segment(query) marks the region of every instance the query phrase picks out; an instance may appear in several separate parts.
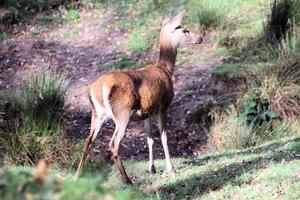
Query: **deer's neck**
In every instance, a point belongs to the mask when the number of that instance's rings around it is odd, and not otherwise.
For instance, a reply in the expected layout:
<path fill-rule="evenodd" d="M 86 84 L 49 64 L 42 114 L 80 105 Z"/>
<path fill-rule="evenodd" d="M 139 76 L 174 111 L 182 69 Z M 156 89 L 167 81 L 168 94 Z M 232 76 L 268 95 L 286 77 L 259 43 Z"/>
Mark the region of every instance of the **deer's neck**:
<path fill-rule="evenodd" d="M 167 69 L 170 74 L 173 74 L 175 65 L 176 58 L 177 52 L 176 48 L 174 48 L 170 45 L 172 44 L 166 44 L 161 42 L 160 52 L 159 61 L 159 62 L 164 64 L 165 65 Z"/>

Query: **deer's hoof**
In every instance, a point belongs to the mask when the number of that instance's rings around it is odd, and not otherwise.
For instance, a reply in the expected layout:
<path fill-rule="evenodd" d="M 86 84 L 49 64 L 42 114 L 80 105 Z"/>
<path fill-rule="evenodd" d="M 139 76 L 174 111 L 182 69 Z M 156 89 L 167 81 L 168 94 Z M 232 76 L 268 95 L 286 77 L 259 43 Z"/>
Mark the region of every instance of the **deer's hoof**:
<path fill-rule="evenodd" d="M 168 173 L 169 176 L 175 178 L 176 174 L 174 170 L 169 170 Z"/>
<path fill-rule="evenodd" d="M 73 178 L 74 181 L 78 181 L 79 179 L 79 175 L 76 174 Z"/>
<path fill-rule="evenodd" d="M 127 185 L 133 185 L 132 181 L 128 178 L 124 180 L 124 183 Z"/>
<path fill-rule="evenodd" d="M 149 169 L 149 173 L 151 174 L 155 174 L 156 173 L 156 169 L 154 165 L 152 165 Z"/>

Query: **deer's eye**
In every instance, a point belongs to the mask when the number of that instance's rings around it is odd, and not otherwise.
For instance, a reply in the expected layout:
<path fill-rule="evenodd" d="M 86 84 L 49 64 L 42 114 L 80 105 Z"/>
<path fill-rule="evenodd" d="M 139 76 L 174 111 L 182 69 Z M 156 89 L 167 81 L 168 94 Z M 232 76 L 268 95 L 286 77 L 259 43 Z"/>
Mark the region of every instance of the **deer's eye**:
<path fill-rule="evenodd" d="M 183 28 L 180 26 L 180 25 L 176 27 L 175 30 Z"/>
<path fill-rule="evenodd" d="M 189 33 L 189 31 L 185 29 L 184 28 L 183 33 L 187 34 L 185 33 Z"/>

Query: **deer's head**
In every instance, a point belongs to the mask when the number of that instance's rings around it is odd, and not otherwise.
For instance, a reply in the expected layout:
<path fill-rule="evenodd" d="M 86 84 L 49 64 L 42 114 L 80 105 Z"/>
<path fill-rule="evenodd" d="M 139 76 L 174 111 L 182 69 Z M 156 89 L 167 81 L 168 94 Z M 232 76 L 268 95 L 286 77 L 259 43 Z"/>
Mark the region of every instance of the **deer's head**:
<path fill-rule="evenodd" d="M 198 44 L 202 43 L 202 37 L 199 36 L 194 33 L 191 32 L 187 29 L 181 26 L 181 22 L 184 15 L 185 15 L 185 11 L 184 10 L 179 13 L 179 14 L 172 18 L 167 18 L 163 21 L 160 35 L 161 45 L 170 45 L 175 49 L 180 46 L 182 45 L 193 44 Z"/>

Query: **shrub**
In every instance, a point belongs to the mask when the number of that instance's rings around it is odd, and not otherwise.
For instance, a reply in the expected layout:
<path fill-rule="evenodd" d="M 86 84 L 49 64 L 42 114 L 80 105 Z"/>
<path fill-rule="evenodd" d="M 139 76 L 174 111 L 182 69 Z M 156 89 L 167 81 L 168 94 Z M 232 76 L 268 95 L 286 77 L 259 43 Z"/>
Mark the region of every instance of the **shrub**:
<path fill-rule="evenodd" d="M 3 5 L 6 8 L 11 12 L 12 12 L 16 21 L 22 21 L 29 17 L 31 17 L 35 14 L 39 12 L 48 10 L 54 7 L 56 7 L 68 1 L 66 0 L 59 1 L 43 0 L 4 0 Z"/>
<path fill-rule="evenodd" d="M 215 113 L 213 117 L 213 124 L 210 130 L 208 139 L 210 146 L 214 149 L 218 150 L 234 148 L 236 149 L 240 149 L 255 145 L 259 141 L 255 134 L 253 130 L 253 126 L 248 126 L 242 118 L 239 118 L 239 114 L 237 110 L 232 106 L 230 109 L 225 111 L 226 112 Z"/>
<path fill-rule="evenodd" d="M 3 8 L 0 7 L 0 31 L 6 31 L 6 26 L 12 23 L 13 22 L 15 17 L 13 11 L 11 9 Z"/>
<path fill-rule="evenodd" d="M 296 115 L 300 114 L 300 57 L 287 55 L 285 53 L 281 53 L 278 59 L 275 64 L 270 66 L 266 66 L 262 69 L 249 87 L 249 89 L 246 95 L 246 99 L 252 96 L 255 96 L 262 99 L 266 99 L 269 104 L 270 110 L 276 113 L 281 117 L 286 118 Z"/>
<path fill-rule="evenodd" d="M 256 97 L 249 97 L 251 98 L 244 102 L 243 103 L 243 112 L 239 116 L 246 120 L 247 125 L 257 126 L 256 127 L 258 128 L 265 123 L 269 122 L 274 119 L 277 119 L 277 117 L 276 113 L 272 112 L 271 113 L 268 109 L 269 107 L 269 103 L 268 101 L 264 99 L 260 99 Z"/>
<path fill-rule="evenodd" d="M 296 57 L 299 55 L 300 51 L 300 35 L 299 30 L 300 32 L 300 28 L 298 25 L 294 24 L 293 25 L 291 31 L 287 34 L 285 38 L 279 43 L 279 48 L 277 51 L 279 55 L 277 57 L 284 60 L 285 58 L 292 57 Z"/>
<path fill-rule="evenodd" d="M 48 71 L 39 73 L 32 78 L 24 81 L 24 84 L 22 88 L 8 95 L 7 100 L 5 104 L 3 122 L 1 127 L 3 132 L 0 139 L 6 151 L 8 160 L 14 163 L 28 163 L 33 164 L 38 160 L 42 158 L 49 158 L 53 156 L 55 157 L 55 148 L 57 148 L 58 140 L 63 128 L 63 116 L 66 110 L 65 99 L 65 95 L 68 85 L 68 81 L 62 76 Z"/>
<path fill-rule="evenodd" d="M 265 34 L 268 41 L 272 43 L 277 43 L 281 41 L 281 39 L 285 37 L 291 30 L 292 24 L 294 22 L 299 22 L 299 18 L 300 3 L 299 1 L 289 0 L 274 0 L 273 4 L 271 6 L 271 12 L 269 16 L 268 17 L 267 23 L 265 27 Z"/>
<path fill-rule="evenodd" d="M 299 29 L 297 25 L 294 24 L 292 30 L 281 41 L 276 47 L 272 47 L 268 48 L 267 53 L 271 59 L 274 59 L 273 63 L 266 65 L 257 73 L 256 77 L 252 77 L 250 81 L 249 89 L 245 97 L 249 100 L 249 97 L 253 96 L 258 98 L 267 100 L 271 111 L 277 113 L 280 117 L 287 118 L 300 114 L 300 55 L 299 57 L 300 49 L 300 34 L 298 33 Z"/>
<path fill-rule="evenodd" d="M 269 141 L 297 135 L 300 135 L 300 125 L 299 120 L 297 117 L 286 120 L 279 121 L 261 120 L 263 122 L 259 124 L 257 123 L 249 123 L 247 117 L 243 114 L 239 113 L 235 107 L 231 106 L 227 110 L 220 112 L 216 112 L 213 116 L 213 121 L 212 126 L 209 132 L 208 138 L 208 142 L 211 149 L 217 150 L 232 149 L 241 149 L 259 145 L 267 141 Z"/>

